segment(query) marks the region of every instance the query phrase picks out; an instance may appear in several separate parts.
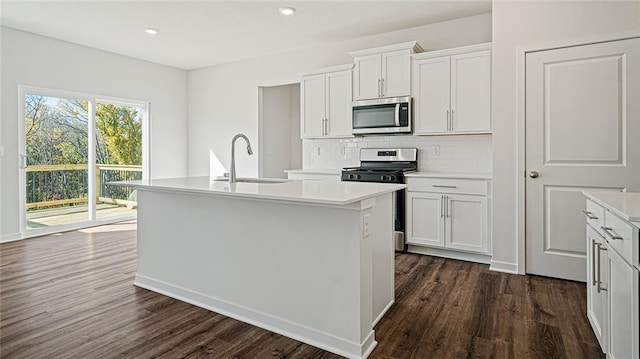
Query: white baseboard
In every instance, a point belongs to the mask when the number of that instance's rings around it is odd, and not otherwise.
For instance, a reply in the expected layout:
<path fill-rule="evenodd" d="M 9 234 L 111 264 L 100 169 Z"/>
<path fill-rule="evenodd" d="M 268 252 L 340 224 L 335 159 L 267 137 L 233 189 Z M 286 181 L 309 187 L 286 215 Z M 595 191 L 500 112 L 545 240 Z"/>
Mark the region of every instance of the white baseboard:
<path fill-rule="evenodd" d="M 489 269 L 492 271 L 502 272 L 506 273 L 515 274 L 519 274 L 518 271 L 518 267 L 516 263 L 512 263 L 496 261 L 492 260 Z"/>
<path fill-rule="evenodd" d="M 489 255 L 479 254 L 459 251 L 436 248 L 423 246 L 409 245 L 408 248 L 408 252 L 418 254 L 435 256 L 453 259 L 473 262 L 485 264 L 489 264 L 491 261 L 491 256 Z"/>
<path fill-rule="evenodd" d="M 4 243 L 16 241 L 23 239 L 22 234 L 20 233 L 14 233 L 12 234 L 7 234 L 0 236 L 0 243 Z"/>
<path fill-rule="evenodd" d="M 223 300 L 141 275 L 136 273 L 134 282 L 136 286 L 156 292 L 179 300 L 235 319 L 282 335 L 348 358 L 357 359 L 366 359 L 377 345 L 373 329 L 362 343 L 356 343 L 288 320 L 264 313 Z"/>

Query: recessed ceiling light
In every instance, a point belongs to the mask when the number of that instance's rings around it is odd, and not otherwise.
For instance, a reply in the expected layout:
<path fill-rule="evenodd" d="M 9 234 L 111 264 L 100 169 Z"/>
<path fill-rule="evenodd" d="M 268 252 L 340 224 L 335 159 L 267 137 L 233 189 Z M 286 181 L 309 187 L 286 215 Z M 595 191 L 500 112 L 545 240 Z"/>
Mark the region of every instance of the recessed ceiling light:
<path fill-rule="evenodd" d="M 158 30 L 153 28 L 146 28 L 145 31 L 147 34 L 154 35 L 158 34 Z"/>
<path fill-rule="evenodd" d="M 295 13 L 296 9 L 291 7 L 281 7 L 280 9 L 279 7 L 279 12 L 284 15 L 291 15 Z"/>

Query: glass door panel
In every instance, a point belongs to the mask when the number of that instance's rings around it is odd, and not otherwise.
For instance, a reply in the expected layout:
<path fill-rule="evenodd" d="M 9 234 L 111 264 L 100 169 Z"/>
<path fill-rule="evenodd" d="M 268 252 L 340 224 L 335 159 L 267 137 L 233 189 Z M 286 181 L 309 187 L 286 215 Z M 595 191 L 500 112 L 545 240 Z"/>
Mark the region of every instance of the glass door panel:
<path fill-rule="evenodd" d="M 88 102 L 28 93 L 25 96 L 25 162 L 26 196 L 25 200 L 26 228 L 30 229 L 89 221 L 88 191 L 89 187 L 88 170 L 89 151 L 88 146 L 88 122 L 89 117 Z"/>
<path fill-rule="evenodd" d="M 142 132 L 144 108 L 127 104 L 97 102 L 95 115 L 96 131 L 96 218 L 100 219 L 136 213 L 136 191 L 130 187 L 119 187 L 107 185 L 111 181 L 126 181 L 142 179 L 142 138 Z"/>

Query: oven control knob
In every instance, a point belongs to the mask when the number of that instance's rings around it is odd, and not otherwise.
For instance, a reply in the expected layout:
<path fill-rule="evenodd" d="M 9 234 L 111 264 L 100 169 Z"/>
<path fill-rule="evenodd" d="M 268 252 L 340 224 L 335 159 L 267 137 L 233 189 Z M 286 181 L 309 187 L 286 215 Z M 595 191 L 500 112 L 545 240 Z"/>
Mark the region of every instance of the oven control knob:
<path fill-rule="evenodd" d="M 361 179 L 361 175 L 356 175 L 356 178 L 357 180 Z"/>

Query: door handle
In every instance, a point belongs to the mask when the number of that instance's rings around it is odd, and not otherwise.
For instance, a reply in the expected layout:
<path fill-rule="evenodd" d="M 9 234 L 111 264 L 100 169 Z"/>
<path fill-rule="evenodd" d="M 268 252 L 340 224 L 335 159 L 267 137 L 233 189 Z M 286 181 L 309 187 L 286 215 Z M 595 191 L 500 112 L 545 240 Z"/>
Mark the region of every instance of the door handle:
<path fill-rule="evenodd" d="M 533 179 L 537 178 L 539 177 L 539 173 L 536 171 L 532 171 L 529 173 L 529 177 Z"/>
<path fill-rule="evenodd" d="M 22 162 L 21 169 L 26 169 L 28 166 L 28 156 L 25 154 L 21 154 Z"/>

